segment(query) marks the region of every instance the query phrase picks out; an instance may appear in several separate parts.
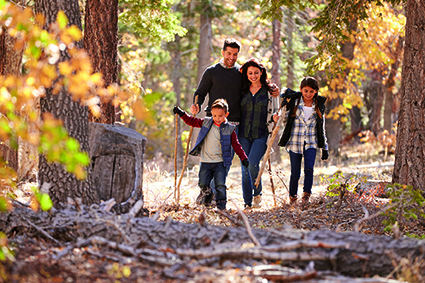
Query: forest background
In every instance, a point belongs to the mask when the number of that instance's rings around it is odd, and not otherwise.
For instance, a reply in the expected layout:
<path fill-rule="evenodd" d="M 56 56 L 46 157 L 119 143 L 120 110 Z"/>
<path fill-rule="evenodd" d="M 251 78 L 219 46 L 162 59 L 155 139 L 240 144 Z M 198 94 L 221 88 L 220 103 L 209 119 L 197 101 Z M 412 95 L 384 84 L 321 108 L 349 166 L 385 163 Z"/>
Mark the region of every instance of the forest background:
<path fill-rule="evenodd" d="M 7 154 L 16 150 L 27 142 L 36 148 L 35 155 L 44 154 L 39 163 L 60 162 L 79 179 L 84 179 L 89 160 L 81 151 L 85 143 L 70 138 L 62 126 L 71 131 L 66 122 L 44 113 L 40 121 L 37 100 L 52 89 L 52 94 L 61 93 L 65 85 L 71 96 L 89 108 L 95 120 L 103 117 L 104 103 L 112 105 L 119 115 L 113 115 L 115 120 L 143 134 L 148 140 L 145 158 L 166 164 L 161 170 L 172 171 L 175 119 L 170 109 L 177 104 L 188 110 L 198 82 L 205 68 L 220 59 L 224 38 L 233 37 L 241 41 L 242 49 L 238 60 L 240 64 L 252 57 L 259 58 L 269 69 L 272 81 L 283 87 L 297 88 L 302 77 L 312 74 L 320 81 L 320 93 L 328 98 L 327 131 L 333 158 L 344 156 L 340 149 L 341 143 L 353 140 L 359 142 L 361 132 L 365 139 L 382 149 L 385 156 L 395 150 L 397 129 L 395 123 L 407 88 L 402 86 L 402 64 L 406 26 L 406 11 L 411 11 L 415 1 L 363 2 L 346 3 L 339 1 L 263 1 L 257 4 L 253 1 L 180 1 L 155 1 L 142 3 L 129 0 L 106 3 L 117 9 L 117 59 L 119 70 L 115 79 L 105 84 L 107 77 L 103 73 L 103 80 L 90 66 L 88 56 L 74 48 L 83 37 L 79 30 L 85 29 L 84 37 L 90 32 L 87 5 L 96 1 L 70 1 L 84 17 L 83 25 L 71 26 L 76 21 L 67 14 L 57 13 L 57 25 L 47 33 L 42 31 L 52 20 L 47 17 L 47 21 L 31 14 L 30 9 L 40 10 L 57 1 L 17 1 L 18 7 L 8 6 L 9 1 L 1 1 L 3 24 L 8 33 L 2 33 L 3 38 L 9 36 L 17 40 L 12 49 L 21 55 L 16 74 L 8 74 L 9 69 L 4 68 L 8 60 L 2 59 L 2 118 L 1 131 L 4 161 L 1 172 L 4 188 L 15 188 L 17 183 L 35 179 L 32 165 L 22 166 Z M 189 129 L 182 125 L 178 125 L 178 155 L 180 165 Z M 423 188 L 423 178 L 409 177 L 409 182 L 419 189 Z M 63 64 L 64 45 L 58 44 L 56 38 L 65 45 L 69 53 L 69 64 Z M 11 54 L 3 46 L 1 58 L 11 58 Z M 89 40 L 84 39 L 84 47 L 88 52 L 92 46 Z M 398 135 L 405 139 L 404 145 L 413 140 L 410 135 Z M 2 208 L 11 209 L 7 199 L 2 199 Z M 424 166 L 415 159 L 412 168 Z M 275 162 L 281 160 L 281 154 L 274 154 Z M 56 62 L 61 76 L 52 67 Z M 402 165 L 397 165 L 395 170 L 402 171 Z M 189 165 L 197 164 L 193 159 Z"/>

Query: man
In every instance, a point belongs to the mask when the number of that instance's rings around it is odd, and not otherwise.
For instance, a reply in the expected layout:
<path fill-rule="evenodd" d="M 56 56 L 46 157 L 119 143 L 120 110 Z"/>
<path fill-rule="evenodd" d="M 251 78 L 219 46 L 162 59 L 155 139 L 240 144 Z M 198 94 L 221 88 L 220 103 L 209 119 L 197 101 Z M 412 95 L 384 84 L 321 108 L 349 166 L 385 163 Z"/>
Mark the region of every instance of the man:
<path fill-rule="evenodd" d="M 205 100 L 207 95 L 209 96 L 208 106 L 205 110 L 208 117 L 211 117 L 211 107 L 213 102 L 221 97 L 226 100 L 229 106 L 228 123 L 236 126 L 236 133 L 238 133 L 238 127 L 240 120 L 240 104 L 242 85 L 242 75 L 239 70 L 241 66 L 236 63 L 241 47 L 241 43 L 235 39 L 231 38 L 225 40 L 222 50 L 222 54 L 223 58 L 217 63 L 207 68 L 203 74 L 197 89 L 194 94 L 193 103 L 190 108 L 191 113 L 195 115 L 200 112 L 200 107 Z M 274 83 L 273 85 L 274 90 L 272 94 L 273 97 L 279 97 L 279 89 Z M 208 202 L 211 196 L 201 198 L 200 203 L 204 201 Z M 214 179 L 211 183 L 211 187 L 214 192 Z M 232 149 L 232 157 L 234 156 L 234 152 Z M 228 167 L 227 172 L 229 171 L 230 167 Z"/>

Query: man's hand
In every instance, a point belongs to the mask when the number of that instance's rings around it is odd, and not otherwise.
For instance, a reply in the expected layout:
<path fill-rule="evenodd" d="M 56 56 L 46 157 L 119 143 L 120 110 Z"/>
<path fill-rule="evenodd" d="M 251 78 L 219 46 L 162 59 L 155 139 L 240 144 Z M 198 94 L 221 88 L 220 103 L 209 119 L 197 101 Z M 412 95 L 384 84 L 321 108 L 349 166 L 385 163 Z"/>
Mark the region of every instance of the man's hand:
<path fill-rule="evenodd" d="M 270 83 L 271 92 L 271 96 L 274 97 L 279 97 L 280 93 L 279 87 L 274 83 L 272 83 L 271 85 Z"/>
<path fill-rule="evenodd" d="M 194 115 L 195 115 L 199 113 L 199 105 L 192 104 L 190 108 L 190 110 L 193 116 Z"/>
<path fill-rule="evenodd" d="M 328 150 L 322 150 L 322 155 L 321 159 L 323 160 L 327 160 L 329 156 L 329 154 Z"/>
<path fill-rule="evenodd" d="M 241 161 L 242 164 L 246 169 L 249 165 L 249 160 L 247 159 L 245 159 Z"/>
<path fill-rule="evenodd" d="M 183 111 L 179 106 L 174 106 L 173 111 L 174 114 L 178 114 L 181 118 L 185 113 L 185 111 Z"/>

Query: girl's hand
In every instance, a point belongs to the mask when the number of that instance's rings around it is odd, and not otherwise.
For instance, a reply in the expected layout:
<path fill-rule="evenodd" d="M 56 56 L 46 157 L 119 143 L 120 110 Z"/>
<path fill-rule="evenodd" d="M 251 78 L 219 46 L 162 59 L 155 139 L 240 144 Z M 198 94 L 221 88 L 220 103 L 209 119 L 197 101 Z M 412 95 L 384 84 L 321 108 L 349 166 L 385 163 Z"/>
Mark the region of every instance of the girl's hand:
<path fill-rule="evenodd" d="M 278 114 L 274 114 L 273 117 L 274 122 L 277 122 L 279 118 L 279 115 Z"/>

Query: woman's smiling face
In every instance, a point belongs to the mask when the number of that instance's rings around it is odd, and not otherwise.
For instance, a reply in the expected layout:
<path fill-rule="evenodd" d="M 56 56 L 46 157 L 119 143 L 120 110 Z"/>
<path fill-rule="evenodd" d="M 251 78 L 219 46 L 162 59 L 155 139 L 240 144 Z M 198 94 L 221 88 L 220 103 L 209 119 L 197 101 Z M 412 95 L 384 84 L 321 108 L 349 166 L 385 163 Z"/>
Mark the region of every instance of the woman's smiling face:
<path fill-rule="evenodd" d="M 249 66 L 247 70 L 247 76 L 249 81 L 253 84 L 257 82 L 260 82 L 261 74 L 262 76 L 262 71 L 258 68 L 253 66 Z"/>

